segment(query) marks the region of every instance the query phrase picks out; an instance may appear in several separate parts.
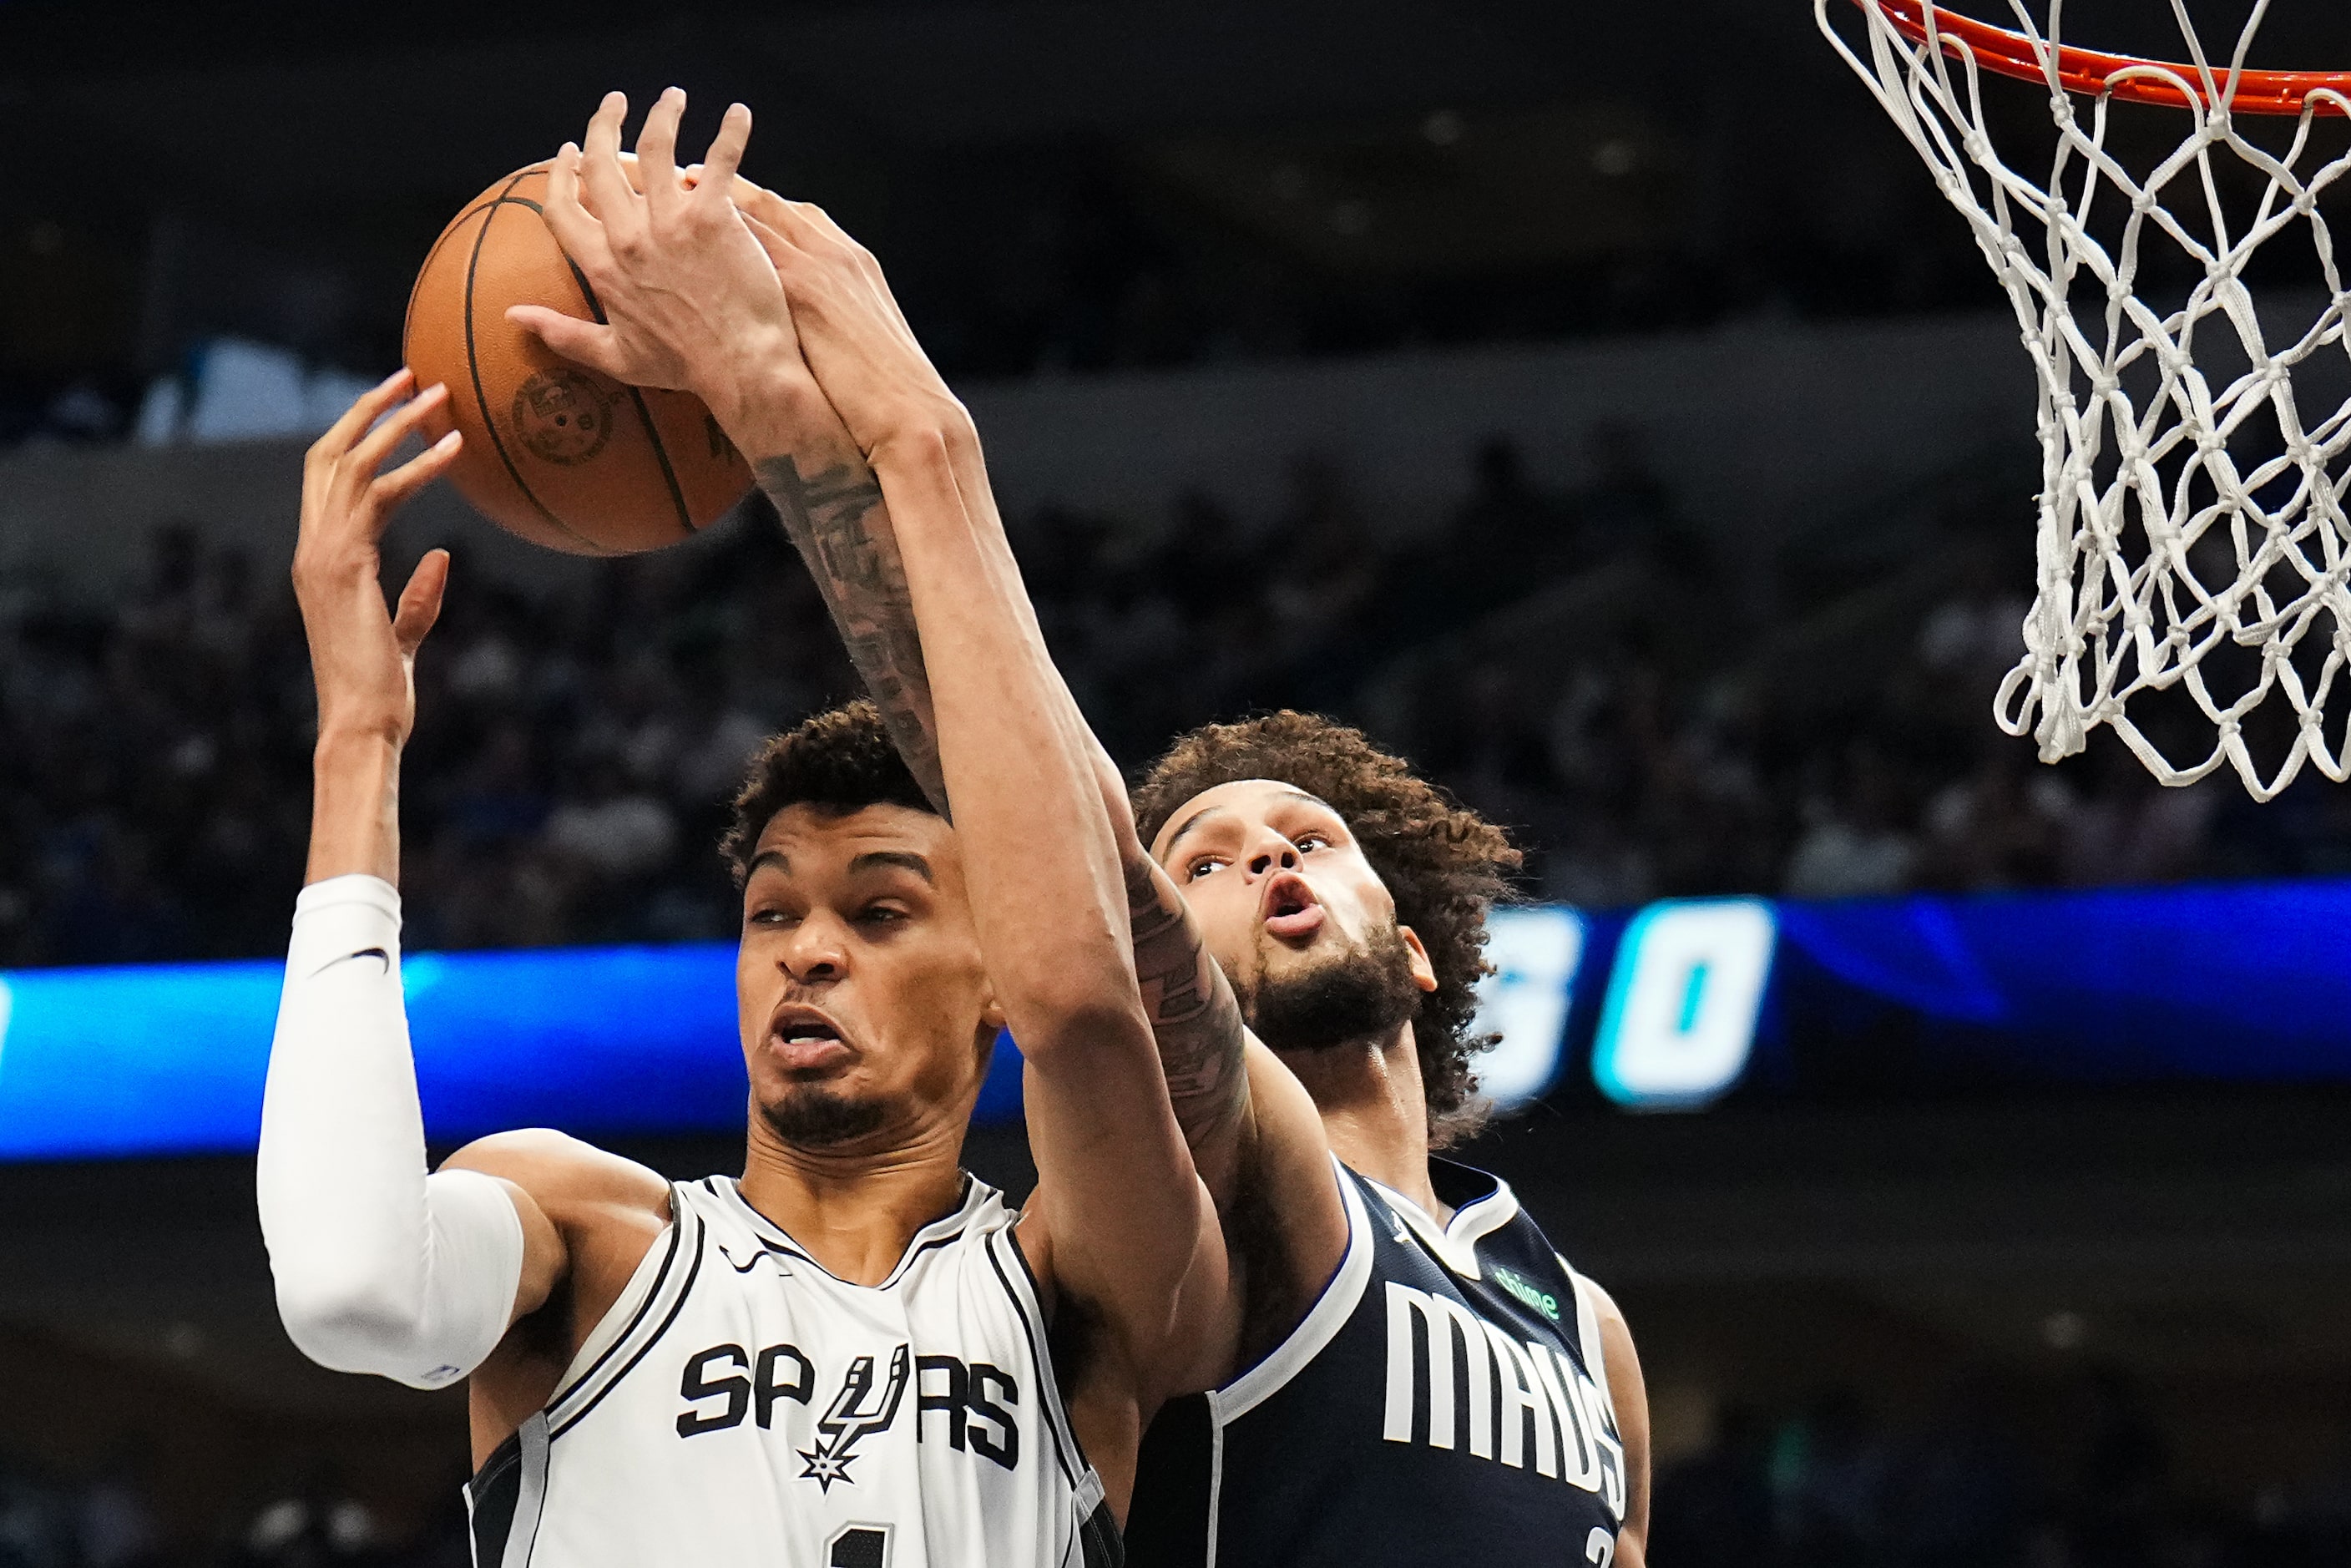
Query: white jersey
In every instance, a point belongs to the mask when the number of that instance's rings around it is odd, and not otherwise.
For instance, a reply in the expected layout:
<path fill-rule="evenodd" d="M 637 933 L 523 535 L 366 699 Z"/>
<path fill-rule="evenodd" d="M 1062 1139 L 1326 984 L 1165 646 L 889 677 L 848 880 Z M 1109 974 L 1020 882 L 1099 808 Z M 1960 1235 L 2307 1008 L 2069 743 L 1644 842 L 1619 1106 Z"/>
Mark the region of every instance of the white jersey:
<path fill-rule="evenodd" d="M 1054 1382 L 1033 1281 L 1013 1237 L 1014 1216 L 994 1189 L 968 1176 L 958 1209 L 918 1230 L 889 1278 L 872 1288 L 839 1281 L 743 1197 L 730 1177 L 673 1185 L 673 1221 L 579 1353 L 548 1406 L 527 1420 L 467 1486 L 475 1568 L 1095 1568 L 1118 1562 L 1119 1545 L 1098 1478 L 1079 1451 Z"/>

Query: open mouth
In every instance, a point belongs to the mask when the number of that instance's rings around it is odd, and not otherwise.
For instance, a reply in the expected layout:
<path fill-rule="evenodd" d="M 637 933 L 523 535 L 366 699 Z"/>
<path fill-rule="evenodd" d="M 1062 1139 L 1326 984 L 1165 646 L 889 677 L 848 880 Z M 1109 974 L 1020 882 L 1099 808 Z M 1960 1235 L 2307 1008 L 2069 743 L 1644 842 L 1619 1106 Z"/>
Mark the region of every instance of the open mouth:
<path fill-rule="evenodd" d="M 791 1006 L 779 1009 L 771 1021 L 768 1039 L 785 1066 L 796 1069 L 826 1065 L 849 1054 L 849 1047 L 839 1027 L 819 1010 L 800 1006 Z"/>
<path fill-rule="evenodd" d="M 1280 938 L 1301 939 L 1311 936 L 1324 923 L 1325 912 L 1302 877 L 1286 872 L 1270 880 L 1263 895 L 1262 916 L 1266 929 Z"/>

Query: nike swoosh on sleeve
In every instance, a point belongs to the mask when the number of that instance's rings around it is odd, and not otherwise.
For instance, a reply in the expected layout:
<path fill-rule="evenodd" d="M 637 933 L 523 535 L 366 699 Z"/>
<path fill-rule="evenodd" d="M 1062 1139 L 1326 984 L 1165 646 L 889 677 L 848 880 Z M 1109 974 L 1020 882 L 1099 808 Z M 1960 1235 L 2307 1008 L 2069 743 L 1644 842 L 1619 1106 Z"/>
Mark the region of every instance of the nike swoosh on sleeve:
<path fill-rule="evenodd" d="M 391 971 L 390 956 L 387 951 L 381 947 L 372 946 L 344 955 L 320 967 L 314 974 L 322 974 L 340 964 L 357 959 L 373 957 L 382 965 L 382 972 L 388 975 Z"/>

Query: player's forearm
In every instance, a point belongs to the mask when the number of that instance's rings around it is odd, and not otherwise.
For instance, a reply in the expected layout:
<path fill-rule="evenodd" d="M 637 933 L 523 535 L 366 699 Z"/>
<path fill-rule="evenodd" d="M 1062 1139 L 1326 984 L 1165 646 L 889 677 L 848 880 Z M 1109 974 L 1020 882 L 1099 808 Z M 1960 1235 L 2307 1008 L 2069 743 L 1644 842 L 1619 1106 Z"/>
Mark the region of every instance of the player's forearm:
<path fill-rule="evenodd" d="M 887 497 L 931 679 L 944 777 L 955 805 L 967 875 L 998 994 L 1010 1008 L 1025 998 L 1037 1009 L 1036 1028 L 1057 1030 L 1061 1015 L 1137 1006 L 1126 937 L 1124 892 L 1115 839 L 1090 754 L 1071 733 L 1061 706 L 1058 678 L 1026 615 L 1018 580 L 987 553 L 947 458 L 948 434 L 925 432 L 876 448 L 876 473 Z M 1032 1053 L 1050 1040 L 1015 1021 L 1015 1032 Z"/>
<path fill-rule="evenodd" d="M 263 1103 L 256 1190 L 282 1320 L 296 1345 L 319 1364 L 339 1370 L 381 1374 L 420 1387 L 441 1386 L 469 1372 L 496 1346 L 509 1322 L 523 1270 L 526 1239 L 517 1207 L 501 1183 L 474 1171 L 427 1175 L 422 1119 L 401 991 L 399 895 L 385 883 L 370 875 L 337 875 L 306 887 L 298 904 Z"/>
<path fill-rule="evenodd" d="M 390 734 L 372 728 L 355 731 L 331 729 L 322 733 L 315 748 L 313 814 L 305 882 L 309 884 L 348 873 L 364 873 L 398 886 L 400 850 L 398 817 L 401 745 Z"/>
<path fill-rule="evenodd" d="M 1238 1173 L 1238 1138 L 1249 1105 L 1245 1026 L 1228 980 L 1207 948 L 1196 921 L 1172 882 L 1145 854 L 1126 867 L 1129 920 L 1134 967 L 1175 1115 L 1202 1178 L 1221 1209 L 1232 1196 Z"/>
<path fill-rule="evenodd" d="M 1123 778 L 1088 725 L 1055 666 L 1051 685 L 1063 725 L 1092 764 L 1116 838 L 1125 887 L 1133 959 L 1176 1116 L 1210 1191 L 1221 1206 L 1230 1196 L 1249 1096 L 1244 1025 L 1228 981 L 1214 960 L 1189 907 L 1136 834 Z M 981 549 L 1008 580 L 1018 581 L 1019 569 L 993 498 L 976 432 L 952 425 L 946 440 L 946 456 Z M 1025 591 L 1016 595 L 1028 638 L 1041 651 L 1044 641 Z"/>
<path fill-rule="evenodd" d="M 1049 655 L 1029 599 L 1018 591 L 1010 596 L 1025 647 L 1044 660 L 1050 702 L 1066 741 L 1082 750 L 1113 826 L 1126 891 L 1133 960 L 1178 1123 L 1220 1202 L 1228 1195 L 1237 1130 L 1248 1100 L 1242 1023 L 1228 984 L 1208 953 L 1188 908 L 1138 840 L 1118 770 L 1091 731 Z M 776 499 L 893 733 L 902 733 L 901 748 L 936 803 L 945 792 L 937 778 L 936 727 L 904 568 L 877 480 L 868 489 L 843 476 L 818 489 L 796 457 L 785 455 L 760 464 L 763 487 Z M 1018 568 L 996 507 L 976 433 L 963 421 L 948 421 L 937 437 L 975 544 L 1004 581 L 1018 584 Z M 853 451 L 831 455 L 856 476 L 869 473 Z"/>
<path fill-rule="evenodd" d="M 902 562 L 881 487 L 841 422 L 812 387 L 779 389 L 769 396 L 774 407 L 746 449 L 762 491 L 775 506 L 786 532 L 811 573 L 852 660 L 918 784 L 936 810 L 952 820 L 940 768 L 932 696 Z"/>

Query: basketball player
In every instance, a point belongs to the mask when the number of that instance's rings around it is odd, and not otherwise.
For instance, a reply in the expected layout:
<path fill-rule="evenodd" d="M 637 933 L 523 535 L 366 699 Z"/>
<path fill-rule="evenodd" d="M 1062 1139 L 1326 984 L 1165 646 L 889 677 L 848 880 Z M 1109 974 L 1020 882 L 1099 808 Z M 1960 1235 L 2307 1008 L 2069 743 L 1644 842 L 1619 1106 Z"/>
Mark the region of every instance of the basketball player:
<path fill-rule="evenodd" d="M 413 721 L 413 661 L 438 611 L 449 559 L 428 554 L 389 614 L 378 581 L 378 542 L 390 512 L 455 455 L 454 436 L 402 467 L 378 471 L 444 393 L 394 378 L 360 399 L 309 454 L 295 571 L 319 697 L 314 826 L 265 1103 L 257 1194 L 283 1318 L 296 1343 L 320 1364 L 434 1387 L 467 1378 L 476 1474 L 468 1490 L 477 1564 L 804 1564 L 844 1568 L 1111 1563 L 1140 1427 L 1165 1390 L 1196 1381 L 1202 1330 L 1230 1293 L 1221 1232 L 1174 1116 L 1129 954 L 1121 845 L 1137 841 L 1123 806 L 1109 810 L 1089 738 L 1033 700 L 1040 644 L 958 490 L 976 482 L 935 444 L 937 408 L 854 404 L 875 479 L 803 482 L 791 456 L 840 439 L 839 423 L 794 347 L 777 274 L 724 193 L 749 127 L 738 108 L 713 143 L 711 186 L 688 193 L 673 167 L 681 94 L 656 107 L 639 142 L 648 193 L 632 193 L 618 161 L 621 105 L 609 103 L 550 182 L 559 234 L 609 311 L 608 361 L 697 392 L 790 506 L 829 517 L 892 507 L 929 670 L 925 721 L 951 826 L 915 784 L 870 707 L 820 716 L 768 746 L 740 796 L 727 849 L 744 889 L 737 999 L 751 1097 L 744 1176 L 682 1184 L 555 1133 L 510 1133 L 472 1144 L 428 1176 L 399 978 L 398 759 Z M 1017 1218 L 956 1162 L 997 1029 L 1008 1023 L 1022 1043 L 1037 1191 Z M 1082 1448 L 1064 1414 L 1063 1390 L 1088 1427 Z M 584 172 L 597 215 L 575 199 Z"/>
<path fill-rule="evenodd" d="M 1250 1063 L 1235 1096 L 1261 1093 L 1268 1053 L 1310 1092 L 1340 1169 L 1349 1239 L 1333 1272 L 1328 1252 L 1300 1241 L 1295 1218 L 1315 1200 L 1304 1182 L 1249 1181 L 1241 1211 L 1260 1220 L 1228 1228 L 1250 1291 L 1237 1377 L 1200 1398 L 1171 1402 L 1152 1427 L 1128 1523 L 1131 1563 L 1341 1560 L 1367 1564 L 1536 1560 L 1642 1564 L 1648 1521 L 1647 1408 L 1639 1366 L 1625 1319 L 1604 1291 L 1564 1262 L 1502 1181 L 1430 1153 L 1475 1124 L 1472 1023 L 1487 912 L 1519 858 L 1500 831 L 1451 802 L 1351 727 L 1287 711 L 1181 737 L 1136 788 L 1134 810 L 1159 862 L 1179 883 L 1257 1038 L 1229 1049 Z M 1243 1170 L 1271 1171 L 1267 1150 Z"/>
<path fill-rule="evenodd" d="M 1127 1525 L 1135 1561 L 1410 1563 L 1532 1558 L 1640 1564 L 1647 1526 L 1646 1404 L 1628 1331 L 1612 1301 L 1563 1261 L 1498 1179 L 1429 1156 L 1472 1096 L 1470 1024 L 1487 910 L 1517 859 L 1503 836 L 1339 726 L 1286 714 L 1186 737 L 1155 769 L 1137 802 L 1157 858 L 1127 862 L 1137 954 L 1176 1113 L 1217 1207 L 1246 1291 L 1224 1298 L 1208 1394 L 1162 1414 Z M 944 448 L 986 543 L 981 581 L 1019 582 L 964 413 L 919 351 L 872 259 L 815 210 L 737 185 L 737 197 L 779 275 L 807 363 L 866 454 L 903 442 Z M 872 513 L 859 529 L 795 528 L 835 610 L 900 735 L 925 734 L 921 659 L 936 651 L 922 603 L 891 584 L 893 570 L 921 577 L 925 547 Z M 1021 622 L 1031 656 L 1006 685 L 1006 699 L 1083 728 L 1064 686 L 1035 653 L 1034 620 L 1017 592 L 989 601 Z M 620 374 L 604 329 L 534 316 L 557 349 Z M 847 545 L 857 571 L 824 568 Z"/>

